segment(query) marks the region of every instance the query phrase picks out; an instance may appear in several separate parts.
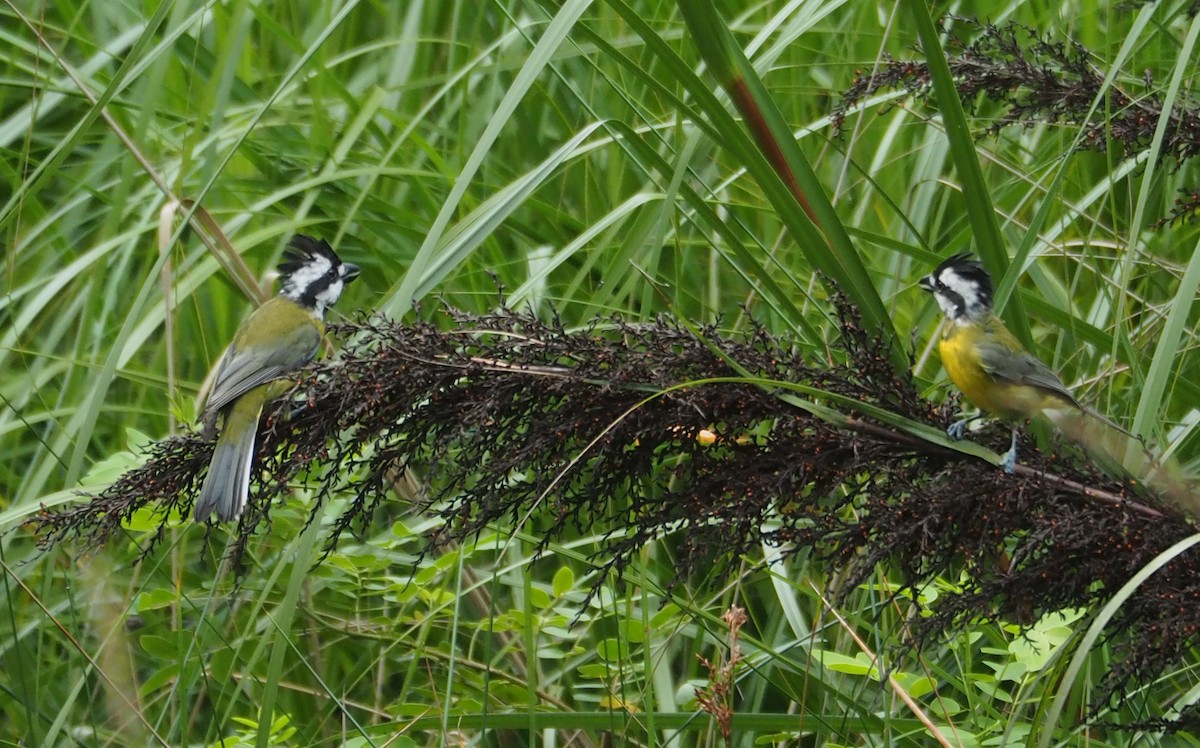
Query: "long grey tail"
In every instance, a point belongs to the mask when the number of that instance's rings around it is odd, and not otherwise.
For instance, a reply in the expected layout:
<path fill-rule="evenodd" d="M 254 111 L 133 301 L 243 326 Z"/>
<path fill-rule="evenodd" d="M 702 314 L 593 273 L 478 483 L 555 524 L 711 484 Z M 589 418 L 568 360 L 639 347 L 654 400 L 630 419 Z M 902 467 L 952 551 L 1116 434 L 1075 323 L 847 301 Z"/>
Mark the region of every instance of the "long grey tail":
<path fill-rule="evenodd" d="M 249 427 L 238 432 L 230 431 L 227 423 L 216 444 L 206 477 L 195 505 L 194 518 L 196 522 L 206 522 L 215 510 L 220 521 L 232 521 L 240 517 L 247 501 L 251 468 L 253 462 L 258 418 L 248 419 Z"/>
<path fill-rule="evenodd" d="M 1085 405 L 1080 404 L 1080 409 L 1085 413 L 1092 417 L 1097 419 L 1126 436 L 1138 441 L 1139 443 L 1143 441 L 1141 437 L 1132 433 L 1109 418 L 1101 413 Z"/>

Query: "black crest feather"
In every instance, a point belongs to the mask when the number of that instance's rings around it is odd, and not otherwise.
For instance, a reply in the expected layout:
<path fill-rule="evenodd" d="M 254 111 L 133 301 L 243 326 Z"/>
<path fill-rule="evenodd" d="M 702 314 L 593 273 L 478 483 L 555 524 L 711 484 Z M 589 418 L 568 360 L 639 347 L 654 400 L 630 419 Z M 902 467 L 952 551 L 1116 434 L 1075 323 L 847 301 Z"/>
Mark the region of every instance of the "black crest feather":
<path fill-rule="evenodd" d="M 323 257 L 329 260 L 333 266 L 340 265 L 341 261 L 328 242 L 304 235 L 296 234 L 291 240 L 283 255 L 283 260 L 278 267 L 279 272 L 285 276 L 294 273 L 315 257 Z"/>

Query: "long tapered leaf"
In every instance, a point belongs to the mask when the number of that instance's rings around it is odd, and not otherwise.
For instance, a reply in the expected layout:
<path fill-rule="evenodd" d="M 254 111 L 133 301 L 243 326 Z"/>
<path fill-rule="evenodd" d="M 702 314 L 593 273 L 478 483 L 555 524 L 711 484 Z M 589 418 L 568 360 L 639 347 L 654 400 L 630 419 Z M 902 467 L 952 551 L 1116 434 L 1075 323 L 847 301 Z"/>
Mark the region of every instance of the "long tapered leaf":
<path fill-rule="evenodd" d="M 890 353 L 898 369 L 907 368 L 907 358 L 901 349 L 890 317 L 858 253 L 825 192 L 826 188 L 816 176 L 763 83 L 741 49 L 735 43 L 724 21 L 710 0 L 680 0 L 679 7 L 700 52 L 712 74 L 725 89 L 744 120 L 765 160 L 786 190 L 788 199 L 775 190 L 770 193 L 777 208 L 788 205 L 781 214 L 809 261 L 829 278 L 860 308 L 866 326 L 890 343 Z M 747 167 L 761 182 L 765 176 L 758 158 Z"/>

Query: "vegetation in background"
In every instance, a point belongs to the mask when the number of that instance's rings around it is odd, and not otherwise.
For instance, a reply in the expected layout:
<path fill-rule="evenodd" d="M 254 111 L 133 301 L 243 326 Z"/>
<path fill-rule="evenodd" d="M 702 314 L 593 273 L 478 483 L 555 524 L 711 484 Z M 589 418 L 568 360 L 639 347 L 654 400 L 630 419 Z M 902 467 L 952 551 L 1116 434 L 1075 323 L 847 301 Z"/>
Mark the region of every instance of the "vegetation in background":
<path fill-rule="evenodd" d="M 998 26 L 958 17 L 954 22 L 965 27 L 949 40 L 950 57 L 948 61 L 957 92 L 967 105 L 978 96 L 1001 107 L 985 131 L 994 137 L 1007 127 L 1029 127 L 1036 123 L 1069 124 L 1078 129 L 1076 148 L 1103 152 L 1113 146 L 1119 147 L 1122 155 L 1136 155 L 1152 148 L 1160 122 L 1165 125 L 1158 154 L 1179 166 L 1200 153 L 1200 104 L 1186 96 L 1170 107 L 1164 101 L 1148 67 L 1142 80 L 1111 85 L 1089 50 L 1077 42 L 1072 43 L 1015 23 Z M 901 89 L 925 99 L 930 92 L 930 68 L 919 61 L 890 59 L 868 76 L 859 73 L 834 110 L 834 124 L 840 126 L 848 112 L 872 95 L 887 89 Z M 1154 224 L 1160 229 L 1173 220 L 1190 221 L 1197 217 L 1187 209 L 1197 190 L 1193 185 L 1168 215 Z M 1092 118 L 1092 109 L 1102 100 L 1109 111 L 1104 118 Z M 962 39 L 963 30 L 972 32 L 975 39 Z M 1133 92 L 1126 92 L 1121 86 L 1134 86 Z"/>
<path fill-rule="evenodd" d="M 616 510 L 553 535 L 553 498 L 529 511 L 498 512 L 456 539 L 436 535 L 442 522 L 396 490 L 324 556 L 323 542 L 355 495 L 319 487 L 403 476 L 360 472 L 375 456 L 369 445 L 338 441 L 349 469 L 299 482 L 241 548 L 245 573 L 235 578 L 220 562 L 239 538 L 231 527 L 207 532 L 175 515 L 162 532 L 152 507 L 132 514 L 97 552 L 66 544 L 41 554 L 24 523 L 55 507 L 80 507 L 79 485 L 102 486 L 141 462 L 146 441 L 186 432 L 205 375 L 249 307 L 212 250 L 225 235 L 253 270 L 269 269 L 293 232 L 324 236 L 365 272 L 343 303 L 452 333 L 472 317 L 446 318 L 429 295 L 488 320 L 500 298 L 572 333 L 616 314 L 607 336 L 664 314 L 700 327 L 707 341 L 769 331 L 802 361 L 852 366 L 803 213 L 777 167 L 804 161 L 830 201 L 818 238 L 845 233 L 865 276 L 844 264 L 843 293 L 862 310 L 879 303 L 899 337 L 883 343 L 913 352 L 917 390 L 939 401 L 947 388 L 930 346 L 937 314 L 913 283 L 938 256 L 977 249 L 1013 260 L 998 277 L 999 297 L 1020 311 L 1038 351 L 1084 399 L 1133 428 L 1196 475 L 1195 225 L 1151 229 L 1197 181 L 1190 161 L 1160 162 L 1177 131 L 1160 118 L 1149 141 L 1082 152 L 1077 144 L 1135 105 L 1113 94 L 1144 89 L 1165 112 L 1187 101 L 1199 25 L 1183 3 L 1148 5 L 1133 13 L 1096 13 L 1090 4 L 997 6 L 986 18 L 1018 21 L 1049 39 L 1082 43 L 1102 81 L 1080 119 L 1048 122 L 1032 113 L 996 132 L 1006 110 L 979 98 L 924 107 L 883 88 L 866 93 L 852 112 L 835 108 L 841 90 L 930 40 L 931 13 L 915 1 L 881 8 L 839 3 L 693 5 L 515 1 L 494 3 L 316 4 L 294 9 L 238 3 L 140 7 L 67 3 L 2 8 L 0 239 L 6 249 L 0 312 L 0 515 L 4 594 L 0 599 L 0 734 L 21 744 L 534 745 L 1126 744 L 1151 741 L 1194 702 L 1194 629 L 1157 663 L 1130 658 L 1126 640 L 1097 637 L 1145 613 L 1137 595 L 1159 588 L 1184 626 L 1197 605 L 1179 544 L 1151 562 L 1143 528 L 1170 530 L 1118 505 L 1060 503 L 1025 493 L 1028 483 L 955 458 L 933 488 L 954 499 L 944 518 L 997 532 L 991 545 L 1040 551 L 972 560 L 953 535 L 933 533 L 919 557 L 947 559 L 919 587 L 906 586 L 904 555 L 829 559 L 770 541 L 730 548 L 731 562 L 676 582 L 691 536 L 667 522 L 657 539 L 631 547 L 619 582 L 598 556 L 645 516 Z M 1114 538 L 1090 563 L 1122 562 L 1129 584 L 1092 585 L 1067 536 L 1006 533 L 1006 517 L 1061 528 L 1055 513 L 1085 512 Z M 915 624 L 990 579 L 1007 604 L 909 648 Z M 773 160 L 722 93 L 727 70 L 743 81 L 773 134 L 783 124 L 797 139 Z M 411 470 L 441 486 L 472 439 L 465 431 L 455 448 Z M 1125 666 L 1142 678 L 1121 700 L 1096 702 L 1098 679 Z M 795 401 L 754 387 L 761 366 L 733 376 L 780 413 L 769 429 L 795 416 Z M 616 430 L 617 408 L 559 445 L 560 457 Z M 732 39 L 727 69 L 694 44 L 705 24 Z M 819 517 L 854 528 L 876 513 L 847 501 Z M 1008 586 L 1030 562 L 1065 564 L 1035 586 Z M 496 491 L 552 478 L 512 464 Z M 735 644 L 737 666 L 714 677 L 704 663 Z M 943 516 L 897 515 L 895 526 L 915 532 Z M 657 497 L 613 488 L 610 507 Z M 747 611 L 735 638 L 721 616 L 736 606 Z M 1081 607 L 1050 611 L 1064 585 Z M 502 459 L 521 440 L 516 430 L 494 446 Z M 963 497 L 979 497 L 973 517 L 960 517 Z M 1013 493 L 1012 504 L 990 504 L 990 491 Z M 684 370 L 655 389 L 700 376 Z M 956 34 L 988 33 L 950 20 Z M 199 204 L 215 226 L 188 215 Z M 904 508 L 902 492 L 878 508 Z M 786 526 L 766 512 L 765 531 Z"/>

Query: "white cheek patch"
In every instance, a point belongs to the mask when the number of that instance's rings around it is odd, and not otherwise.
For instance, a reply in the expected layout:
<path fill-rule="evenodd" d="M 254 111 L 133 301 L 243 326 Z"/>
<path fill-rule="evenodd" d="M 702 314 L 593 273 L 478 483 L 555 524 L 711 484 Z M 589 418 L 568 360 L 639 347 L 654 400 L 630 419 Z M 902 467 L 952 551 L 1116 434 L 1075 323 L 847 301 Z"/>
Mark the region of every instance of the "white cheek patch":
<path fill-rule="evenodd" d="M 955 311 L 959 314 L 979 309 L 982 303 L 977 283 L 961 276 L 952 268 L 948 268 L 940 275 L 940 280 L 945 287 L 960 299 L 962 306 Z M 949 314 L 955 307 L 956 298 L 944 299 L 942 295 L 938 293 L 938 300 L 943 310 Z"/>
<path fill-rule="evenodd" d="M 300 294 L 313 283 L 325 275 L 331 267 L 331 263 L 329 259 L 319 256 L 313 256 L 287 278 L 283 291 L 290 294 Z"/>
<path fill-rule="evenodd" d="M 336 302 L 343 288 L 344 282 L 339 279 L 331 282 L 323 289 L 317 293 L 313 300 L 313 313 L 319 318 L 323 318 L 326 308 Z"/>
<path fill-rule="evenodd" d="M 329 284 L 325 290 L 318 295 L 318 303 L 323 306 L 331 305 L 337 301 L 343 289 L 343 280 L 336 280 Z"/>

